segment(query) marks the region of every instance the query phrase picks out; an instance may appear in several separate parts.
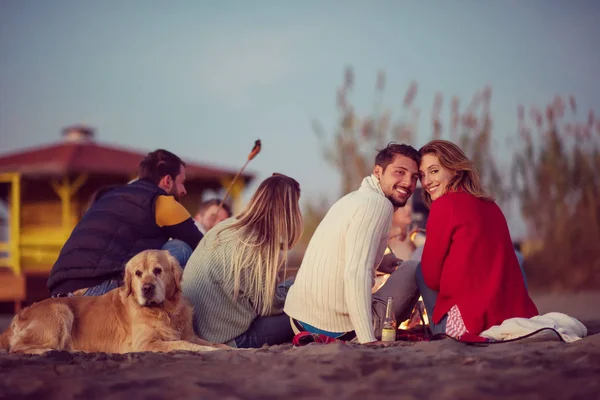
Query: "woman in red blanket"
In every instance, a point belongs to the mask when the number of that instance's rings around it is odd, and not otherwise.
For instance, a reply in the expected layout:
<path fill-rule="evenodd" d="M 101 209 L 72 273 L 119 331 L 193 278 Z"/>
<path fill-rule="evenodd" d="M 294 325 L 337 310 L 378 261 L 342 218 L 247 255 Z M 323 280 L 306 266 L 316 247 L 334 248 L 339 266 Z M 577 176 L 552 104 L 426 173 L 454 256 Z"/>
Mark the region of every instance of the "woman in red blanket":
<path fill-rule="evenodd" d="M 471 162 L 459 147 L 449 141 L 435 140 L 422 147 L 420 153 L 422 158 L 419 169 L 425 204 L 430 208 L 426 231 L 427 237 L 420 265 L 415 276 L 430 319 L 430 326 L 434 334 L 442 333 L 458 338 L 466 334 L 478 335 L 490 327 L 500 324 L 506 319 L 516 317 L 530 318 L 538 314 L 538 310 L 529 296 L 503 213 L 491 197 L 484 192 Z"/>

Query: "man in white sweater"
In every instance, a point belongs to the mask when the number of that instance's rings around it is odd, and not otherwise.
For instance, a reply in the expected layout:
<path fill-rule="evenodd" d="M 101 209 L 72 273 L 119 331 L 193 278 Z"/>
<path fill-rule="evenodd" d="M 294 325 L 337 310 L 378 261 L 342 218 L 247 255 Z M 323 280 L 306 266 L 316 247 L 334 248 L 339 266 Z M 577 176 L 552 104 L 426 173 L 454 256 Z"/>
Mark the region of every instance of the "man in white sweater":
<path fill-rule="evenodd" d="M 418 297 L 414 274 L 418 262 L 408 261 L 401 264 L 379 290 L 372 295 L 375 273 L 384 255 L 393 213 L 397 209 L 404 206 L 416 188 L 420 158 L 417 151 L 409 145 L 390 144 L 378 153 L 372 175 L 365 177 L 359 189 L 343 197 L 333 205 L 317 228 L 308 246 L 294 283 L 287 294 L 284 311 L 292 318 L 297 329 L 322 334 L 347 340 L 355 335 L 360 343 L 374 342 L 381 329 L 374 328 L 385 314 L 387 296 L 393 296 L 397 321 L 407 320 Z"/>

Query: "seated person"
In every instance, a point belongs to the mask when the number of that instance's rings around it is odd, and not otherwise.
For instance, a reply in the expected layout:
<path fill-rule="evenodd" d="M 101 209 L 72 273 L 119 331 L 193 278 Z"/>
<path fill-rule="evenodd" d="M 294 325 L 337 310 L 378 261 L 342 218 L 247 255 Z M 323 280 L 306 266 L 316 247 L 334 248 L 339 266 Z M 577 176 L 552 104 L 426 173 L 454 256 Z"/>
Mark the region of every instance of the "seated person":
<path fill-rule="evenodd" d="M 203 237 L 187 210 L 178 202 L 179 198 L 185 195 L 185 163 L 177 156 L 165 150 L 160 149 L 148 154 L 141 162 L 139 168 L 139 179 L 129 184 L 98 191 L 95 195 L 92 203 L 72 232 L 62 249 L 50 273 L 47 286 L 52 296 L 68 296 L 74 293 L 86 295 L 101 295 L 121 285 L 123 272 L 125 263 L 139 252 L 149 249 L 167 249 L 184 266 L 192 252 Z"/>
<path fill-rule="evenodd" d="M 211 342 L 222 343 L 241 348 L 260 347 L 265 344 L 273 345 L 291 341 L 293 335 L 288 316 L 283 313 L 283 307 L 290 280 L 278 285 L 278 273 L 287 263 L 288 252 L 299 240 L 303 229 L 301 212 L 299 206 L 300 186 L 294 179 L 280 174 L 275 174 L 262 182 L 246 207 L 239 215 L 224 221 L 209 231 L 191 256 L 184 271 L 182 287 L 184 295 L 194 307 L 193 320 L 194 328 L 199 336 Z"/>
<path fill-rule="evenodd" d="M 417 283 L 430 319 L 430 326 L 434 334 L 444 333 L 457 338 L 467 333 L 477 335 L 492 326 L 501 324 L 504 320 L 515 317 L 531 318 L 539 313 L 528 294 L 522 272 L 511 239 L 506 219 L 495 201 L 483 191 L 479 178 L 471 162 L 459 147 L 448 141 L 434 140 L 421 148 L 420 178 L 424 192 L 424 203 L 431 208 L 427 224 L 427 234 L 420 265 L 417 270 Z"/>
<path fill-rule="evenodd" d="M 402 260 L 410 260 L 415 248 L 409 237 L 410 228 L 413 224 L 411 216 L 412 212 L 412 196 L 405 206 L 399 208 L 394 212 L 388 240 L 388 247 L 393 253 L 397 257 Z"/>
<path fill-rule="evenodd" d="M 217 224 L 226 219 L 232 217 L 231 209 L 228 204 L 224 203 L 220 206 L 221 201 L 218 199 L 213 199 L 202 202 L 195 216 L 194 217 L 196 225 L 201 232 L 205 234 Z"/>
<path fill-rule="evenodd" d="M 376 156 L 373 174 L 364 179 L 359 189 L 346 195 L 333 205 L 317 228 L 309 243 L 294 283 L 287 296 L 284 310 L 291 318 L 296 330 L 322 334 L 343 340 L 357 339 L 360 343 L 374 342 L 381 334 L 381 322 L 385 316 L 387 297 L 393 296 L 396 321 L 407 320 L 418 298 L 418 293 L 415 281 L 416 261 L 404 261 L 390 276 L 382 287 L 372 294 L 376 271 L 383 259 L 394 211 L 404 206 L 416 188 L 420 158 L 417 151 L 409 145 L 390 144 Z"/>

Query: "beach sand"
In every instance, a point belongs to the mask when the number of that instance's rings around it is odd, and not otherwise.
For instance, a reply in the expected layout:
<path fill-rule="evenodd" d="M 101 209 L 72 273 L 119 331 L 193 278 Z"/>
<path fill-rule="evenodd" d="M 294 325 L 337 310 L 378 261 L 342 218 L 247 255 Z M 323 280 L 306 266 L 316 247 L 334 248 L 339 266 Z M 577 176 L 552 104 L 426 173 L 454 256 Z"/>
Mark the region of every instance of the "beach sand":
<path fill-rule="evenodd" d="M 561 311 L 578 318 L 588 326 L 589 336 L 575 343 L 567 344 L 547 336 L 534 337 L 523 341 L 482 346 L 470 346 L 447 339 L 430 342 L 399 342 L 389 347 L 370 347 L 353 344 L 316 344 L 295 348 L 291 345 L 274 346 L 255 350 L 218 351 L 199 354 L 184 352 L 165 354 L 144 353 L 121 355 L 52 352 L 42 356 L 27 356 L 0 354 L 0 399 L 113 399 L 212 398 L 225 399 L 338 398 L 361 399 L 491 399 L 506 398 L 529 399 L 600 399 L 600 317 L 598 308 L 600 293 L 535 298 L 541 312 Z"/>

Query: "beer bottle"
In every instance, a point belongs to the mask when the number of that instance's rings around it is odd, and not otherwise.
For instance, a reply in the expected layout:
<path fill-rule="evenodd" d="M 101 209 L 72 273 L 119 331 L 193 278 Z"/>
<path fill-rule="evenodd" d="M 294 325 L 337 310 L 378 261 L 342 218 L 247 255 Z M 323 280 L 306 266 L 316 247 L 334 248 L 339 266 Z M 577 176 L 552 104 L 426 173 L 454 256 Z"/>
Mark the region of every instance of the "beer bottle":
<path fill-rule="evenodd" d="M 383 321 L 382 328 L 382 336 L 381 340 L 385 342 L 392 342 L 396 340 L 397 322 L 394 313 L 393 301 L 393 297 L 389 296 L 387 300 L 387 304 L 385 317 Z"/>

